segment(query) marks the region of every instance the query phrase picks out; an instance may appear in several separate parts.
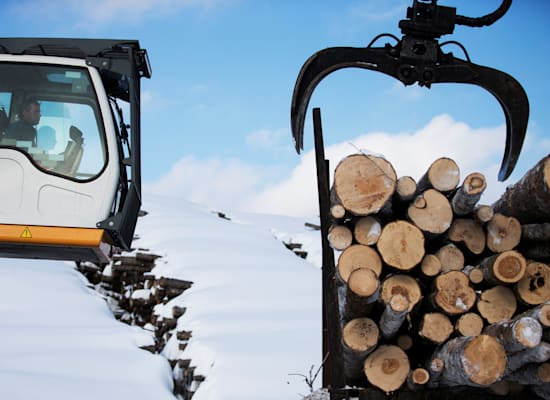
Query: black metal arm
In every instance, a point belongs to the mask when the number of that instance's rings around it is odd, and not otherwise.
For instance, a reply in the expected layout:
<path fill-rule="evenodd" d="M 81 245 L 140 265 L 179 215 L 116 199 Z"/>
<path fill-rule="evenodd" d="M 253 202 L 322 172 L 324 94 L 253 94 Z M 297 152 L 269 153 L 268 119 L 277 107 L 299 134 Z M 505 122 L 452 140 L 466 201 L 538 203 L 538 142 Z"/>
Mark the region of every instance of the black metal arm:
<path fill-rule="evenodd" d="M 499 102 L 505 115 L 507 129 L 505 150 L 498 177 L 502 181 L 508 178 L 517 163 L 526 132 L 529 113 L 529 105 L 527 96 L 521 85 L 511 76 L 501 71 L 478 65 L 443 52 L 437 38 L 443 34 L 452 33 L 455 24 L 464 22 L 476 26 L 492 23 L 502 16 L 511 4 L 511 0 L 504 0 L 498 10 L 484 17 L 476 19 L 457 16 L 454 8 L 437 6 L 435 0 L 429 4 L 418 0 L 414 0 L 413 8 L 408 10 L 409 20 L 404 20 L 399 23 L 404 35 L 395 46 L 358 48 L 348 47 L 337 47 L 324 49 L 311 56 L 302 67 L 295 84 L 291 108 L 291 123 L 295 147 L 298 153 L 303 149 L 303 131 L 305 116 L 311 95 L 320 81 L 330 73 L 339 69 L 352 67 L 372 70 L 394 77 L 406 85 L 418 84 L 429 88 L 433 83 L 459 83 L 477 85 L 490 92 Z"/>

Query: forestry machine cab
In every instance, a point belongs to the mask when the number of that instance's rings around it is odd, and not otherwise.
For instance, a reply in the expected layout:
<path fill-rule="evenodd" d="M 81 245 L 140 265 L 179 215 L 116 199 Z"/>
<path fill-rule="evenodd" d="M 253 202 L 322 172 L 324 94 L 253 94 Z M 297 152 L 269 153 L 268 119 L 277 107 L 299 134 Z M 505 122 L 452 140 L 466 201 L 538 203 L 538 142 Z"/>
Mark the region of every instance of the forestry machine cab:
<path fill-rule="evenodd" d="M 29 38 L 0 38 L 0 182 L 2 194 L 0 198 L 0 257 L 52 259 L 108 263 L 115 246 L 125 250 L 130 249 L 141 204 L 140 131 L 140 78 L 150 78 L 151 71 L 146 51 L 134 40 Z"/>
<path fill-rule="evenodd" d="M 512 0 L 504 0 L 496 11 L 483 17 L 473 18 L 457 15 L 455 8 L 436 5 L 438 0 L 413 0 L 413 5 L 407 9 L 407 18 L 398 22 L 403 36 L 400 39 L 390 34 L 382 34 L 375 37 L 366 48 L 342 47 L 327 48 L 314 54 L 305 62 L 298 76 L 294 89 L 291 108 L 291 125 L 295 147 L 298 153 L 303 149 L 303 135 L 304 121 L 310 99 L 315 88 L 322 79 L 332 72 L 343 68 L 354 67 L 377 71 L 396 78 L 405 85 L 419 84 L 428 88 L 435 83 L 462 83 L 480 86 L 490 92 L 499 102 L 504 112 L 507 126 L 505 151 L 498 176 L 499 181 L 505 181 L 512 172 L 520 154 L 526 132 L 529 112 L 528 99 L 521 85 L 511 76 L 501 71 L 472 63 L 464 47 L 455 40 L 439 44 L 439 38 L 444 35 L 453 33 L 455 25 L 464 25 L 472 27 L 480 27 L 490 25 L 503 16 L 510 7 Z M 451 53 L 444 53 L 443 46 L 451 43 L 458 45 L 465 53 L 465 60 L 456 57 Z M 395 40 L 396 45 L 387 44 L 383 47 L 372 47 L 379 38 L 386 36 Z"/>

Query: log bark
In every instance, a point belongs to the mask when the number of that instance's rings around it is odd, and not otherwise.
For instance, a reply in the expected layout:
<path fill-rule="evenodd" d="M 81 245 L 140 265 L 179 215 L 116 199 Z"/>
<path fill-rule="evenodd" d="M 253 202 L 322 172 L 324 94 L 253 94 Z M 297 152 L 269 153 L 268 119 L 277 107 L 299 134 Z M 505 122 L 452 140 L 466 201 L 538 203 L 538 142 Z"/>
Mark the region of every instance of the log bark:
<path fill-rule="evenodd" d="M 440 273 L 442 269 L 442 265 L 440 259 L 436 255 L 432 254 L 428 254 L 423 257 L 421 264 L 421 272 L 427 277 L 435 277 Z"/>
<path fill-rule="evenodd" d="M 442 273 L 450 271 L 458 271 L 464 269 L 464 256 L 461 250 L 453 244 L 449 244 L 441 247 L 436 253 L 436 257 L 440 260 L 441 264 L 441 269 Z"/>
<path fill-rule="evenodd" d="M 452 223 L 453 215 L 449 200 L 441 193 L 433 189 L 429 189 L 418 195 L 410 205 L 407 212 L 408 218 L 418 227 L 423 231 L 433 235 L 438 235 L 448 230 Z"/>
<path fill-rule="evenodd" d="M 433 301 L 435 305 L 449 315 L 457 315 L 462 314 L 470 310 L 475 303 L 476 299 L 476 294 L 473 288 L 469 286 L 469 278 L 462 271 L 451 271 L 440 275 L 435 280 L 435 292 L 433 295 Z"/>
<path fill-rule="evenodd" d="M 463 315 L 456 321 L 455 325 L 455 329 L 458 334 L 462 336 L 477 336 L 481 334 L 484 326 L 483 320 L 477 313 L 470 312 Z"/>
<path fill-rule="evenodd" d="M 348 281 L 346 293 L 346 299 L 344 303 L 344 320 L 347 321 L 366 315 L 370 309 L 370 305 L 379 299 L 380 281 L 373 270 L 366 268 L 360 268 L 351 272 Z"/>
<path fill-rule="evenodd" d="M 526 266 L 526 261 L 522 254 L 514 250 L 510 250 L 499 254 L 495 254 L 481 261 L 479 267 L 483 272 L 484 279 L 489 283 L 497 285 L 515 283 L 521 280 L 525 274 Z"/>
<path fill-rule="evenodd" d="M 352 244 L 353 239 L 353 235 L 351 230 L 347 226 L 343 225 L 332 225 L 329 229 L 328 236 L 328 240 L 331 247 L 336 250 L 340 251 L 344 250 Z"/>
<path fill-rule="evenodd" d="M 550 358 L 550 344 L 546 342 L 541 342 L 539 345 L 508 355 L 507 374 L 515 371 L 530 363 L 540 363 L 548 361 Z"/>
<path fill-rule="evenodd" d="M 421 231 L 415 226 L 405 221 L 399 220 L 385 225 L 383 229 L 376 245 L 379 253 L 385 263 L 397 269 L 405 271 L 409 270 L 419 264 L 424 256 L 424 237 Z"/>
<path fill-rule="evenodd" d="M 487 335 L 481 335 L 474 337 L 459 337 L 448 341 L 434 353 L 433 358 L 437 358 L 442 360 L 444 364 L 444 368 L 438 382 L 443 386 L 457 386 L 462 385 L 487 387 L 501 379 L 504 374 L 506 365 L 506 354 L 502 345 L 494 337 Z"/>
<path fill-rule="evenodd" d="M 380 298 L 385 305 L 387 305 L 395 295 L 403 295 L 409 301 L 409 312 L 411 312 L 415 305 L 419 303 L 422 297 L 421 289 L 417 281 L 412 276 L 401 274 L 397 274 L 386 277 L 382 283 L 381 289 Z"/>
<path fill-rule="evenodd" d="M 541 385 L 550 383 L 550 363 L 544 363 L 540 364 L 530 364 L 508 375 L 505 379 L 512 381 L 517 382 L 524 385 Z"/>
<path fill-rule="evenodd" d="M 384 206 L 394 193 L 397 177 L 392 165 L 388 161 L 383 158 L 371 155 L 355 154 L 345 158 L 337 165 L 334 175 L 334 190 L 340 204 L 353 214 L 361 216 L 377 213 Z"/>
<path fill-rule="evenodd" d="M 428 362 L 427 369 L 430 375 L 430 379 L 427 385 L 432 388 L 439 386 L 439 381 L 444 370 L 445 366 L 444 362 L 441 358 L 434 357 Z"/>
<path fill-rule="evenodd" d="M 522 253 L 528 258 L 534 260 L 544 262 L 550 262 L 550 240 L 546 241 L 528 241 L 526 240 L 521 242 L 519 248 Z"/>
<path fill-rule="evenodd" d="M 422 338 L 426 339 L 435 344 L 441 344 L 449 338 L 453 331 L 453 326 L 448 317 L 441 313 L 436 312 L 434 313 L 427 313 L 422 316 L 422 320 L 420 325 L 419 334 Z"/>
<path fill-rule="evenodd" d="M 406 380 L 410 371 L 410 364 L 407 355 L 402 349 L 397 346 L 389 345 L 383 345 L 378 348 L 367 357 L 364 364 L 364 372 L 369 382 L 374 386 L 379 388 L 388 394 L 400 388 Z"/>
<path fill-rule="evenodd" d="M 543 223 L 550 222 L 550 195 L 550 154 L 540 161 L 531 169 L 515 184 L 507 188 L 504 194 L 493 205 L 496 212 L 515 217 L 523 224 L 536 223 Z"/>
<path fill-rule="evenodd" d="M 389 340 L 395 336 L 408 315 L 409 307 L 409 300 L 403 294 L 397 294 L 392 296 L 390 300 L 386 305 L 379 322 L 379 327 L 383 340 Z"/>
<path fill-rule="evenodd" d="M 487 183 L 484 175 L 476 172 L 468 175 L 464 180 L 463 184 L 458 188 L 451 201 L 451 204 L 453 211 L 456 215 L 463 216 L 469 214 L 474 210 L 477 203 L 481 197 L 487 186 Z"/>
<path fill-rule="evenodd" d="M 458 166 L 455 161 L 449 158 L 443 157 L 434 161 L 429 167 L 426 173 L 422 176 L 417 185 L 418 191 L 423 191 L 428 188 L 433 188 L 442 192 L 447 192 L 456 188 L 460 180 L 460 171 Z"/>
<path fill-rule="evenodd" d="M 511 319 L 515 313 L 517 308 L 517 302 L 513 291 L 507 287 L 499 285 L 486 290 L 482 292 L 477 303 L 477 307 L 480 315 L 491 324 Z"/>
<path fill-rule="evenodd" d="M 540 224 L 526 224 L 521 226 L 522 232 L 522 240 L 541 241 L 550 241 L 550 223 L 544 223 Z"/>
<path fill-rule="evenodd" d="M 348 381 L 356 380 L 362 376 L 362 366 L 366 356 L 376 348 L 379 338 L 379 331 L 375 322 L 368 318 L 358 318 L 348 322 L 344 327 L 342 332 L 342 336 L 344 359 L 344 369 L 345 375 Z"/>
<path fill-rule="evenodd" d="M 352 271 L 359 268 L 368 268 L 372 270 L 379 276 L 382 270 L 382 262 L 377 252 L 373 249 L 367 246 L 356 244 L 354 244 L 345 249 L 339 256 L 337 264 L 338 274 L 343 282 L 347 282 Z"/>
<path fill-rule="evenodd" d="M 512 353 L 535 347 L 540 344 L 542 336 L 542 327 L 538 321 L 530 317 L 523 317 L 518 319 L 498 322 L 488 326 L 484 329 L 483 333 L 488 335 L 495 336 L 503 346 L 506 352 Z"/>
<path fill-rule="evenodd" d="M 467 265 L 469 266 L 465 266 L 462 272 L 466 274 L 469 278 L 470 282 L 475 285 L 479 284 L 483 281 L 484 277 L 483 276 L 483 272 L 479 267 L 475 266 Z"/>
<path fill-rule="evenodd" d="M 550 266 L 544 263 L 528 260 L 524 276 L 516 285 L 516 292 L 521 302 L 528 305 L 538 305 L 546 302 L 550 300 Z"/>
<path fill-rule="evenodd" d="M 479 205 L 473 210 L 473 215 L 476 220 L 482 224 L 484 224 L 488 222 L 492 219 L 494 215 L 494 211 L 492 206 L 488 205 Z"/>
<path fill-rule="evenodd" d="M 376 244 L 381 234 L 382 229 L 382 225 L 379 219 L 372 216 L 362 217 L 363 218 L 358 219 L 354 227 L 354 236 L 356 241 L 360 244 L 366 245 L 368 246 Z"/>
<path fill-rule="evenodd" d="M 459 243 L 464 243 L 465 247 L 473 254 L 478 255 L 484 251 L 486 244 L 486 235 L 480 223 L 472 219 L 457 218 L 452 223 L 447 235 L 451 241 Z"/>

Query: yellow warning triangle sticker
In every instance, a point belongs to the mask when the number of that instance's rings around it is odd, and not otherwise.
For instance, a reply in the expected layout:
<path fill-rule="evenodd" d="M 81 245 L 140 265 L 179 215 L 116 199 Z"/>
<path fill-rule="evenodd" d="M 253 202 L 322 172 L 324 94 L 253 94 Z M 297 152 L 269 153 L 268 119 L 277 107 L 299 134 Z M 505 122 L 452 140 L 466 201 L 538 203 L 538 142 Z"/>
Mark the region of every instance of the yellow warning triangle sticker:
<path fill-rule="evenodd" d="M 25 228 L 22 233 L 21 232 L 20 238 L 32 238 L 32 234 L 29 228 L 30 227 L 25 227 Z"/>

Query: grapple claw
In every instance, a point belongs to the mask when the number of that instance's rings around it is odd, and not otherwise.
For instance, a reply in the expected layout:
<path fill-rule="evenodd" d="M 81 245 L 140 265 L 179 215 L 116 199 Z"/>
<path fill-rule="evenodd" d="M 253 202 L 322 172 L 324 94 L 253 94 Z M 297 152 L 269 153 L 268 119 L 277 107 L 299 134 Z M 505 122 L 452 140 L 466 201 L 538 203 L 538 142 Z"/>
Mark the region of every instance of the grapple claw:
<path fill-rule="evenodd" d="M 358 48 L 350 47 L 335 47 L 322 50 L 316 53 L 308 59 L 301 69 L 294 88 L 291 109 L 291 126 L 295 147 L 298 154 L 303 148 L 303 131 L 305 117 L 311 96 L 318 83 L 326 76 L 332 72 L 342 68 L 353 67 L 374 70 L 394 77 L 406 85 L 417 83 L 428 88 L 435 83 L 465 83 L 479 86 L 490 92 L 499 102 L 504 112 L 507 126 L 505 149 L 498 177 L 501 182 L 510 176 L 519 158 L 527 127 L 529 112 L 528 98 L 522 86 L 511 76 L 501 71 L 471 63 L 466 53 L 467 61 L 456 58 L 450 53 L 444 54 L 437 39 L 442 35 L 452 33 L 456 24 L 475 26 L 490 25 L 500 18 L 509 8 L 511 0 L 503 0 L 501 5 L 495 12 L 480 18 L 468 18 L 457 15 L 454 8 L 438 6 L 436 0 L 430 2 L 413 0 L 413 7 L 407 10 L 407 20 L 400 21 L 400 26 L 403 36 L 396 46 Z"/>

